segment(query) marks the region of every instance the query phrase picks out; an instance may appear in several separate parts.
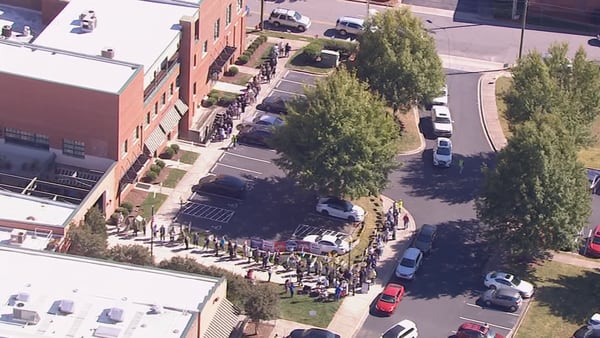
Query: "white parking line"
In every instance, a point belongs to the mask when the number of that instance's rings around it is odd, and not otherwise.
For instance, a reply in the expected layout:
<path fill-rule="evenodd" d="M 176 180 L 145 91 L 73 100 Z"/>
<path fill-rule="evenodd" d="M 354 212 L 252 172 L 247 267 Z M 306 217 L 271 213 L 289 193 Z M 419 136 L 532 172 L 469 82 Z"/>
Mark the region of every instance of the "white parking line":
<path fill-rule="evenodd" d="M 478 308 L 483 308 L 483 307 L 476 304 L 469 303 L 465 303 L 466 305 Z"/>
<path fill-rule="evenodd" d="M 260 159 L 248 156 L 238 154 L 229 152 L 230 153 L 226 153 L 229 155 L 238 157 L 252 160 L 265 163 L 271 163 L 271 161 Z"/>
<path fill-rule="evenodd" d="M 472 322 L 476 323 L 485 324 L 487 323 L 490 326 L 498 328 L 509 331 L 513 328 L 511 328 L 498 325 L 492 324 L 488 322 L 481 321 L 469 318 L 463 317 L 458 317 L 461 319 L 468 322 Z"/>
<path fill-rule="evenodd" d="M 466 302 L 465 304 L 472 307 L 483 309 L 487 309 L 501 313 L 512 316 L 519 317 L 520 315 L 520 313 L 515 313 L 498 310 L 497 310 L 493 308 L 486 308 L 486 307 L 475 304 L 469 303 Z"/>
<path fill-rule="evenodd" d="M 216 166 L 222 166 L 230 168 L 244 171 L 253 173 L 258 175 L 262 175 L 263 173 L 256 171 L 255 171 L 248 169 L 238 167 L 234 166 L 227 165 L 222 163 L 217 163 Z"/>

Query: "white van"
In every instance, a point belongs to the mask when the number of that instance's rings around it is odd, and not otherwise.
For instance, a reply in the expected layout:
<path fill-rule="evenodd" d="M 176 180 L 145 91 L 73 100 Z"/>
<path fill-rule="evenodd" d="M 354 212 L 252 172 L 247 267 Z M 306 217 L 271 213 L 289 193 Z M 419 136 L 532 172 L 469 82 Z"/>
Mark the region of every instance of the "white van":
<path fill-rule="evenodd" d="M 281 8 L 275 8 L 271 13 L 268 19 L 269 23 L 276 27 L 282 26 L 288 26 L 296 29 L 301 32 L 305 31 L 311 26 L 311 22 L 309 18 L 295 11 Z"/>
<path fill-rule="evenodd" d="M 361 34 L 364 30 L 364 20 L 359 18 L 351 17 L 339 17 L 336 22 L 336 30 L 341 36 L 345 36 L 349 34 L 353 35 L 357 35 Z"/>

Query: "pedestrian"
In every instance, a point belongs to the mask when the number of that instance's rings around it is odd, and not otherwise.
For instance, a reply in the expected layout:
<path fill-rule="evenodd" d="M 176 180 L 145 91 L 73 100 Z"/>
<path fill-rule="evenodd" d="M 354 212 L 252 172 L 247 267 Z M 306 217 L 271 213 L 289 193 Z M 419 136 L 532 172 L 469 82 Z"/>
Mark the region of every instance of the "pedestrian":
<path fill-rule="evenodd" d="M 299 263 L 296 268 L 296 272 L 297 282 L 301 285 L 302 283 L 302 277 L 303 273 L 302 268 Z"/>
<path fill-rule="evenodd" d="M 458 162 L 459 170 L 459 174 L 462 174 L 464 167 L 464 161 L 463 159 L 459 159 Z"/>
<path fill-rule="evenodd" d="M 226 241 L 225 236 L 223 236 L 220 241 L 220 249 L 224 250 Z"/>
<path fill-rule="evenodd" d="M 229 256 L 230 260 L 233 260 L 235 256 L 234 249 L 232 245 L 230 245 L 228 246 Z"/>
<path fill-rule="evenodd" d="M 153 227 L 153 238 L 156 238 L 157 236 L 158 231 L 158 227 L 157 224 L 154 224 Z"/>
<path fill-rule="evenodd" d="M 268 278 L 268 282 L 272 281 L 271 280 L 272 274 L 272 269 L 270 266 L 267 270 Z"/>
<path fill-rule="evenodd" d="M 266 269 L 268 266 L 268 253 L 264 253 L 262 259 L 262 265 L 263 269 Z"/>
<path fill-rule="evenodd" d="M 170 242 L 174 242 L 175 240 L 175 229 L 172 227 L 170 227 L 169 232 L 170 238 Z"/>
<path fill-rule="evenodd" d="M 206 236 L 204 240 L 203 251 L 205 251 L 209 249 L 209 243 L 210 241 L 209 236 Z"/>
<path fill-rule="evenodd" d="M 143 219 L 142 224 L 143 235 L 146 236 L 147 231 L 146 228 L 147 225 L 145 219 L 144 221 Z"/>
<path fill-rule="evenodd" d="M 189 240 L 188 235 L 184 235 L 184 238 L 185 250 L 188 250 L 189 248 Z"/>
<path fill-rule="evenodd" d="M 295 289 L 295 286 L 293 282 L 292 281 L 289 285 L 290 298 L 293 298 Z"/>
<path fill-rule="evenodd" d="M 248 263 L 251 263 L 252 252 L 252 248 L 250 246 L 246 246 L 246 255 L 248 259 Z"/>
<path fill-rule="evenodd" d="M 289 56 L 291 49 L 291 45 L 288 43 L 286 43 L 284 47 L 284 53 L 285 57 L 289 57 Z"/>
<path fill-rule="evenodd" d="M 238 136 L 235 134 L 234 135 L 233 134 L 231 138 L 232 144 L 231 142 L 232 148 L 236 148 Z"/>
<path fill-rule="evenodd" d="M 196 231 L 194 234 L 193 232 L 193 245 L 196 247 L 200 246 L 199 245 L 199 235 Z"/>
<path fill-rule="evenodd" d="M 164 225 L 161 225 L 159 232 L 160 234 L 160 240 L 163 241 L 165 240 L 165 236 L 166 230 Z"/>
<path fill-rule="evenodd" d="M 402 211 L 403 205 L 403 200 L 399 200 L 395 203 L 397 203 L 397 207 L 400 212 Z"/>
<path fill-rule="evenodd" d="M 278 54 L 281 55 L 284 53 L 284 48 L 283 41 L 280 41 L 278 45 Z"/>
<path fill-rule="evenodd" d="M 403 216 L 404 229 L 407 229 L 409 222 L 409 217 L 407 213 L 405 213 L 404 218 Z"/>

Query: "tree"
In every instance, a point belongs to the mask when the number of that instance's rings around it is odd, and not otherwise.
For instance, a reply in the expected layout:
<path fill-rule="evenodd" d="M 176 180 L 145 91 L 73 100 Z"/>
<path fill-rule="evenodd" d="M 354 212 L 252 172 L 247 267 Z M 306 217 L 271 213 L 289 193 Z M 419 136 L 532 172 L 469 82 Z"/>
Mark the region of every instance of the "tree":
<path fill-rule="evenodd" d="M 592 140 L 590 126 L 600 112 L 600 67 L 594 62 L 587 59 L 585 51 L 581 47 L 576 53 L 572 62 L 567 56 L 568 44 L 553 44 L 543 56 L 535 51 L 528 54 L 520 60 L 517 66 L 513 68 L 513 86 L 505 98 L 507 105 L 506 116 L 512 126 L 531 120 L 536 114 L 554 114 L 560 117 L 564 125 L 572 134 L 574 142 L 579 146 L 584 146 Z"/>
<path fill-rule="evenodd" d="M 421 19 L 416 17 L 406 8 L 383 11 L 371 16 L 362 35 L 359 39 L 360 45 L 357 55 L 358 76 L 369 83 L 372 89 L 377 90 L 391 104 L 396 103 L 403 106 L 410 106 L 418 102 L 428 102 L 433 98 L 440 95 L 445 79 L 441 61 L 437 53 L 434 40 L 423 27 Z"/>
<path fill-rule="evenodd" d="M 279 313 L 279 297 L 271 284 L 259 284 L 254 287 L 245 302 L 244 309 L 246 314 L 255 324 L 255 334 L 257 334 L 259 324 L 261 320 L 270 320 L 278 317 Z"/>
<path fill-rule="evenodd" d="M 92 233 L 87 225 L 75 226 L 77 225 L 72 224 L 67 234 L 67 237 L 70 244 L 68 252 L 70 254 L 95 258 L 104 258 L 107 246 L 106 235 Z"/>
<path fill-rule="evenodd" d="M 84 221 L 87 226 L 92 234 L 97 234 L 102 235 L 107 237 L 106 220 L 104 216 L 97 207 L 94 207 L 89 209 L 85 216 L 85 220 Z"/>
<path fill-rule="evenodd" d="M 109 248 L 107 254 L 107 258 L 118 262 L 122 262 L 129 263 L 137 265 L 153 265 L 153 259 L 148 248 L 142 245 L 134 244 L 132 245 L 117 245 Z"/>
<path fill-rule="evenodd" d="M 368 86 L 357 79 L 354 73 L 341 69 L 328 78 L 317 82 L 314 88 L 305 88 L 306 99 L 291 101 L 285 124 L 275 130 L 272 144 L 280 155 L 274 162 L 306 189 L 320 193 L 354 198 L 378 193 L 386 184 L 388 175 L 396 166 L 395 157 L 398 148 L 399 128 L 392 117 L 386 113 L 383 101 L 368 90 Z"/>
<path fill-rule="evenodd" d="M 482 193 L 476 203 L 479 219 L 490 227 L 487 234 L 491 242 L 496 244 L 509 254 L 533 256 L 548 249 L 560 249 L 571 246 L 577 233 L 586 223 L 590 213 L 590 199 L 587 180 L 583 166 L 577 160 L 576 148 L 569 133 L 557 116 L 540 114 L 515 128 L 515 134 L 509 140 L 508 145 L 497 155 L 497 166 L 493 169 L 486 170 L 486 176 Z"/>

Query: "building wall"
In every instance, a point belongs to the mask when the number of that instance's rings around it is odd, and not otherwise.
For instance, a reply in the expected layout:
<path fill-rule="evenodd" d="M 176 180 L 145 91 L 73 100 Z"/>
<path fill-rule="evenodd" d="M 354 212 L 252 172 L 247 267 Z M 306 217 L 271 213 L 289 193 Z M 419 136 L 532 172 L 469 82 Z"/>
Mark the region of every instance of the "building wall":
<path fill-rule="evenodd" d="M 197 318 L 197 322 L 194 326 L 195 330 L 190 329 L 187 334 L 186 338 L 199 337 L 203 337 L 212 320 L 218 320 L 215 316 L 218 309 L 222 301 L 226 299 L 227 283 L 225 279 L 223 278 L 220 283 L 216 284 L 213 292 L 206 297 L 202 308 Z M 196 328 L 199 327 L 199 330 Z"/>
<path fill-rule="evenodd" d="M 528 18 L 533 18 L 535 17 L 543 20 L 545 18 L 554 18 L 561 21 L 572 21 L 580 24 L 600 24 L 600 0 L 580 0 L 576 1 L 570 0 L 530 0 L 528 7 Z"/>

